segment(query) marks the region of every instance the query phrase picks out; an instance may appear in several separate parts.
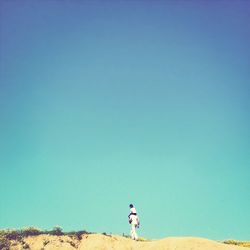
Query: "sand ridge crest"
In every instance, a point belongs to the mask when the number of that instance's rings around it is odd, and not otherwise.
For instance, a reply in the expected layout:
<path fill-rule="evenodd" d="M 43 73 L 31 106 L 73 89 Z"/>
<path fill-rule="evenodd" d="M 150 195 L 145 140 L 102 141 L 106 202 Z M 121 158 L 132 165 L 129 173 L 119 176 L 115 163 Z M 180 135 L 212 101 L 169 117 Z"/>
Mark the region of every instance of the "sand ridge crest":
<path fill-rule="evenodd" d="M 90 234 L 84 234 L 80 240 L 74 237 L 64 236 L 56 236 L 43 234 L 36 236 L 29 236 L 24 239 L 22 244 L 18 242 L 13 241 L 11 245 L 10 250 L 24 250 L 22 249 L 38 250 L 81 250 L 137 250 L 135 249 L 142 250 L 245 250 L 249 249 L 249 248 L 230 245 L 202 238 L 188 237 L 170 237 L 159 240 L 143 241 L 135 241 L 128 238 L 116 235 Z"/>

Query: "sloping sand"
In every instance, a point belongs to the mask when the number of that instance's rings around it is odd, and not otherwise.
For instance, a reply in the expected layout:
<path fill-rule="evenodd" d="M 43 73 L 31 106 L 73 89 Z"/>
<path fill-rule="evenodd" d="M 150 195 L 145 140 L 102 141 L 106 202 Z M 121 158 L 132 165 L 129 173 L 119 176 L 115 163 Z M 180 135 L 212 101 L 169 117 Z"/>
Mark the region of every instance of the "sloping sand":
<path fill-rule="evenodd" d="M 25 238 L 23 243 L 27 244 L 30 250 L 52 250 L 56 249 L 65 250 L 76 250 L 74 249 L 83 250 L 116 250 L 133 250 L 137 249 L 142 250 L 246 250 L 250 248 L 229 245 L 225 244 L 214 241 L 201 238 L 183 237 L 175 237 L 167 238 L 160 240 L 140 242 L 134 241 L 130 239 L 124 237 L 118 236 L 108 236 L 100 234 L 90 234 L 88 235 L 83 235 L 81 240 L 67 236 L 60 236 L 42 235 L 30 237 Z M 14 250 L 19 250 L 24 249 L 23 245 L 17 242 L 13 242 L 13 246 L 9 249 Z"/>

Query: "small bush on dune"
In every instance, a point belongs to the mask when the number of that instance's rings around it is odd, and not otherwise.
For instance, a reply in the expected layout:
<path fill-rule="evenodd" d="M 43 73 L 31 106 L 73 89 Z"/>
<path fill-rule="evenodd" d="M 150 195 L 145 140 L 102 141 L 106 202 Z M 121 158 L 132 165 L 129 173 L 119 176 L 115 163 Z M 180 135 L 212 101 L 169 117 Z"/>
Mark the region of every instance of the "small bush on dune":
<path fill-rule="evenodd" d="M 249 247 L 250 249 L 250 241 L 245 241 L 247 242 L 242 242 L 240 246 L 247 247 Z"/>
<path fill-rule="evenodd" d="M 123 233 L 123 235 L 122 236 L 126 238 L 132 238 L 128 235 Z"/>
<path fill-rule="evenodd" d="M 77 246 L 76 245 L 73 241 L 69 241 L 71 242 L 67 242 L 73 247 L 76 248 Z"/>
<path fill-rule="evenodd" d="M 39 235 L 43 233 L 44 232 L 39 229 L 34 227 L 27 227 L 29 228 L 22 229 L 21 232 L 24 238 L 25 237 L 30 236 L 34 236 Z"/>
<path fill-rule="evenodd" d="M 48 231 L 48 234 L 53 235 L 60 236 L 65 234 L 62 232 L 62 228 L 58 226 L 54 227 L 51 231 Z"/>
<path fill-rule="evenodd" d="M 139 236 L 138 241 L 150 241 L 142 237 L 140 237 Z"/>
<path fill-rule="evenodd" d="M 226 241 L 221 241 L 226 244 L 241 246 L 244 247 L 250 247 L 250 241 L 244 241 L 230 240 L 224 240 Z"/>
<path fill-rule="evenodd" d="M 43 243 L 44 247 L 45 246 L 49 243 L 49 240 L 45 240 Z"/>
<path fill-rule="evenodd" d="M 66 235 L 70 237 L 73 237 L 80 241 L 82 239 L 82 235 L 90 234 L 92 233 L 85 231 L 87 230 L 82 230 L 78 231 L 73 231 L 64 233 L 64 235 Z"/>
<path fill-rule="evenodd" d="M 112 237 L 112 234 L 111 233 L 109 234 L 105 232 L 101 233 L 105 236 L 110 237 Z"/>
<path fill-rule="evenodd" d="M 223 241 L 223 243 L 233 245 L 237 245 L 237 242 L 234 240 L 225 240 L 227 241 Z"/>
<path fill-rule="evenodd" d="M 75 233 L 76 238 L 79 240 L 83 239 L 82 238 L 83 233 L 84 234 L 88 234 L 88 232 L 84 230 L 80 231 L 79 231 Z"/>

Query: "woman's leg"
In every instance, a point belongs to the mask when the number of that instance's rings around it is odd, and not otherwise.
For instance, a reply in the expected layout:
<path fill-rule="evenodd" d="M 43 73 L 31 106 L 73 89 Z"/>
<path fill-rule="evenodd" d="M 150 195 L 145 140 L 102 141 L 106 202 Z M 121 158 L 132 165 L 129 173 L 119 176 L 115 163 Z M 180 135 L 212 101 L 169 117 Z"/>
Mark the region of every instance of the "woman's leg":
<path fill-rule="evenodd" d="M 131 224 L 131 237 L 133 240 L 137 240 L 138 238 L 136 231 L 136 227 L 135 224 Z"/>

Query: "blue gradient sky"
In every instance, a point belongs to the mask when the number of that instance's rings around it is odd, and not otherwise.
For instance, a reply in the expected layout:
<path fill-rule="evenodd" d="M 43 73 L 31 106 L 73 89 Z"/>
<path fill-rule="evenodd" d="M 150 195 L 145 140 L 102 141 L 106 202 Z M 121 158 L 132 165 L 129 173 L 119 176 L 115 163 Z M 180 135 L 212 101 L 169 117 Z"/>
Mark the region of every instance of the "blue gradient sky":
<path fill-rule="evenodd" d="M 0 228 L 16 228 L 33 225 L 47 230 L 56 225 L 61 225 L 65 231 L 84 229 L 91 231 L 121 234 L 130 232 L 127 221 L 128 204 L 132 202 L 136 205 L 142 224 L 139 234 L 149 238 L 192 235 L 216 239 L 236 238 L 249 240 L 250 234 L 250 80 L 250 3 L 246 1 L 155 1 L 0 1 L 0 68 L 0 168 L 1 172 L 0 193 Z"/>

